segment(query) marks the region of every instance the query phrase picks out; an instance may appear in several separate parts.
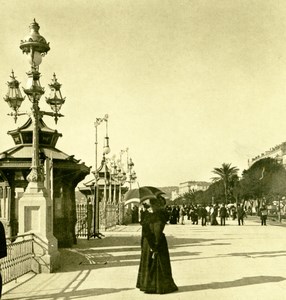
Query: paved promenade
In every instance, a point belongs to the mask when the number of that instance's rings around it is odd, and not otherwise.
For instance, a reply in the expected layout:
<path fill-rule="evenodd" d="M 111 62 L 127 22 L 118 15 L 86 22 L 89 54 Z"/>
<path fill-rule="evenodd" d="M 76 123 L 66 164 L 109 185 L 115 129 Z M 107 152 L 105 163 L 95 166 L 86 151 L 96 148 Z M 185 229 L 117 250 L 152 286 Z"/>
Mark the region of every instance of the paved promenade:
<path fill-rule="evenodd" d="M 252 218 L 247 218 L 244 226 L 239 226 L 233 221 L 228 221 L 226 227 L 193 225 L 187 221 L 185 225 L 167 225 L 165 231 L 169 245 L 173 275 L 175 281 L 179 288 L 179 292 L 163 295 L 156 295 L 144 294 L 135 288 L 140 254 L 140 225 L 119 226 L 113 231 L 105 232 L 105 239 L 81 240 L 71 249 L 61 249 L 61 270 L 53 274 L 26 275 L 15 283 L 5 285 L 2 299 L 27 300 L 51 300 L 128 299 L 132 300 L 143 299 L 214 299 L 225 300 L 286 299 L 286 227 L 280 226 L 262 226 Z"/>

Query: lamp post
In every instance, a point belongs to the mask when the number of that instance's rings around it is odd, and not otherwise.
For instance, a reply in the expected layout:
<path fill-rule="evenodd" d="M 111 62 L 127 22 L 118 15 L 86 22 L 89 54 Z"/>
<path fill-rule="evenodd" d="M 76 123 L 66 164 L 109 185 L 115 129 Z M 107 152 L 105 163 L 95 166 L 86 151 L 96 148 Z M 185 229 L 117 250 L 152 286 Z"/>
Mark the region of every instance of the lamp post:
<path fill-rule="evenodd" d="M 122 156 L 125 152 L 127 156 L 126 159 L 126 165 L 128 176 L 128 180 L 125 179 L 127 179 L 126 172 L 125 174 L 125 178 L 124 182 L 128 182 L 129 184 L 129 189 L 132 189 L 132 184 L 137 178 L 136 172 L 133 170 L 132 172 L 133 166 L 134 168 L 134 163 L 130 157 L 129 159 L 129 148 L 125 148 L 127 149 L 121 150 L 120 155 L 120 165 L 122 165 Z"/>
<path fill-rule="evenodd" d="M 112 176 L 111 171 L 112 167 L 110 162 L 110 158 L 109 160 L 108 158 L 109 166 L 107 164 L 108 176 L 108 204 L 112 204 Z"/>
<path fill-rule="evenodd" d="M 105 136 L 104 140 L 103 153 L 103 158 L 104 176 L 104 203 L 103 201 L 104 207 L 104 226 L 106 230 L 107 226 L 107 160 L 106 155 L 110 153 L 109 141 L 108 130 L 108 119 L 107 117 L 105 121 L 106 127 Z M 110 177 L 109 180 L 110 182 Z"/>
<path fill-rule="evenodd" d="M 126 173 L 120 168 L 118 169 L 117 178 L 119 182 L 119 202 L 121 201 L 122 195 L 122 189 L 121 191 L 122 186 L 125 182 L 127 178 L 126 175 Z"/>
<path fill-rule="evenodd" d="M 126 181 L 127 177 L 122 165 L 122 157 L 123 153 L 128 151 L 128 148 L 124 149 L 126 150 L 121 150 L 120 153 L 120 158 L 118 161 L 117 175 L 117 179 L 119 184 L 119 188 L 118 205 L 118 224 L 122 224 L 123 223 L 124 207 L 122 201 L 122 186 Z"/>
<path fill-rule="evenodd" d="M 114 181 L 113 194 L 113 201 L 112 199 L 113 204 L 116 204 L 116 195 L 117 195 L 116 191 L 117 187 L 116 189 L 117 184 L 116 180 L 118 180 L 118 174 L 119 174 L 118 172 L 119 170 L 117 165 L 115 161 L 116 160 L 112 160 L 110 165 L 113 170 L 112 175 L 114 176 L 112 176 Z"/>
<path fill-rule="evenodd" d="M 124 207 L 122 201 L 122 186 L 125 182 L 127 178 L 126 175 L 126 173 L 120 169 L 118 171 L 117 177 L 119 185 L 118 205 L 118 224 L 122 224 L 123 220 L 124 211 Z"/>
<path fill-rule="evenodd" d="M 103 121 L 107 122 L 108 118 L 108 117 L 107 113 L 103 118 L 96 118 L 96 122 L 94 123 L 95 129 L 95 169 L 94 176 L 95 174 L 94 194 L 94 205 L 93 224 L 93 237 L 101 238 L 101 236 L 103 236 L 99 231 L 99 198 L 98 183 L 99 177 L 97 161 L 98 153 L 98 127 Z"/>
<path fill-rule="evenodd" d="M 51 90 L 50 95 L 45 101 L 50 105 L 52 112 L 47 112 L 40 110 L 39 103 L 41 97 L 44 93 L 44 89 L 40 83 L 40 77 L 39 66 L 42 61 L 42 57 L 46 55 L 50 48 L 44 37 L 39 34 L 40 25 L 34 19 L 30 26 L 30 34 L 21 41 L 20 48 L 27 56 L 32 69 L 27 72 L 28 78 L 27 87 L 23 89 L 32 105 L 30 112 L 19 112 L 19 109 L 24 99 L 21 94 L 19 87 L 20 83 L 17 81 L 13 71 L 11 75 L 11 81 L 8 82 L 8 91 L 4 99 L 9 105 L 13 111 L 10 115 L 14 117 L 15 122 L 17 122 L 17 117 L 21 115 L 30 115 L 33 127 L 31 171 L 27 177 L 28 185 L 23 196 L 19 202 L 19 235 L 28 232 L 34 232 L 41 236 L 46 243 L 47 251 L 44 259 L 41 258 L 43 271 L 52 271 L 57 250 L 57 241 L 53 235 L 52 228 L 52 221 L 51 198 L 44 185 L 44 179 L 43 168 L 40 161 L 39 144 L 39 123 L 43 116 L 45 115 L 54 117 L 55 122 L 57 123 L 58 118 L 63 116 L 59 112 L 65 100 L 62 96 L 60 91 L 61 85 L 57 80 L 55 73 L 49 86 Z"/>
<path fill-rule="evenodd" d="M 134 164 L 131 158 L 130 157 L 128 163 L 129 177 L 129 181 L 130 191 L 132 188 L 132 184 L 137 178 L 136 172 L 133 170 L 132 172 L 132 170 L 134 166 Z"/>
<path fill-rule="evenodd" d="M 33 148 L 31 171 L 27 178 L 31 188 L 32 182 L 36 183 L 38 188 L 42 189 L 43 187 L 44 179 L 42 169 L 39 158 L 39 122 L 43 115 L 53 116 L 56 124 L 58 119 L 58 118 L 63 116 L 59 112 L 66 99 L 62 97 L 60 89 L 62 85 L 58 83 L 55 73 L 53 76 L 52 82 L 49 86 L 51 90 L 50 97 L 45 100 L 50 106 L 53 112 L 49 112 L 41 111 L 39 107 L 39 102 L 41 97 L 44 93 L 44 88 L 41 88 L 39 66 L 41 64 L 42 58 L 50 49 L 49 44 L 38 32 L 40 27 L 35 20 L 30 25 L 30 36 L 26 37 L 26 39 L 21 41 L 20 47 L 24 53 L 28 56 L 28 60 L 31 65 L 31 70 L 27 72 L 28 77 L 27 88 L 23 90 L 32 104 L 31 112 L 19 112 L 19 109 L 24 99 L 21 94 L 19 87 L 19 82 L 17 81 L 12 70 L 11 81 L 7 83 L 8 85 L 8 91 L 4 99 L 14 111 L 9 115 L 14 116 L 15 123 L 17 121 L 17 117 L 21 115 L 30 115 L 33 121 L 33 139 L 32 150 Z"/>

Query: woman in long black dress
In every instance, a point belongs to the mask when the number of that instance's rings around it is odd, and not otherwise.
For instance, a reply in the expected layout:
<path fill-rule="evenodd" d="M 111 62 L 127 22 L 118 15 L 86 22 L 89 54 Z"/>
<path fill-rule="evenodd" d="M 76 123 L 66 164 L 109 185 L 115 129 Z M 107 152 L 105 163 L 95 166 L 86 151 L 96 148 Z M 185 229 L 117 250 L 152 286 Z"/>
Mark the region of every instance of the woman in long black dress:
<path fill-rule="evenodd" d="M 173 206 L 171 211 L 170 220 L 170 224 L 177 224 L 178 214 L 177 215 L 177 210 L 175 206 Z"/>
<path fill-rule="evenodd" d="M 153 212 L 147 214 L 144 218 L 142 225 L 141 253 L 141 257 L 137 281 L 136 287 L 145 292 L 146 293 L 151 293 L 162 294 L 174 292 L 178 289 L 172 277 L 172 274 L 168 247 L 166 238 L 163 232 L 168 217 L 164 207 L 165 203 L 165 199 L 159 196 L 159 198 L 150 200 L 150 204 Z"/>

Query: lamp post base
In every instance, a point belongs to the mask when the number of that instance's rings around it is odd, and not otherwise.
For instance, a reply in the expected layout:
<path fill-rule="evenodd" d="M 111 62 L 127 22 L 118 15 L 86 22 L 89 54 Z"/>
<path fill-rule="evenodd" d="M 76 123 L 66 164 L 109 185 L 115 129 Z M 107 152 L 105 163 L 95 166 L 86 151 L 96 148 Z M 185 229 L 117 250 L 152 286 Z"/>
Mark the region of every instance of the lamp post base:
<path fill-rule="evenodd" d="M 91 235 L 91 237 L 101 239 L 103 237 L 104 237 L 106 236 L 99 232 L 97 233 L 95 233 Z"/>
<path fill-rule="evenodd" d="M 53 236 L 52 202 L 42 182 L 30 182 L 27 187 L 23 196 L 19 201 L 19 230 L 18 235 L 25 235 L 30 233 L 35 235 L 34 240 L 35 268 L 35 272 L 40 272 L 51 273 L 59 267 L 59 255 L 57 239 Z"/>

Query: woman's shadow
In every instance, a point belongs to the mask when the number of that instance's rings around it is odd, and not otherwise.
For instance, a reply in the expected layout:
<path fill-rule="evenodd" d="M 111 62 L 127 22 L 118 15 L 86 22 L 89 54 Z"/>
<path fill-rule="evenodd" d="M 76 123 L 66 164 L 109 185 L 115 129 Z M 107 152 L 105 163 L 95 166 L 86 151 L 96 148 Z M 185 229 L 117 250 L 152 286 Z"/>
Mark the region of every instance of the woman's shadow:
<path fill-rule="evenodd" d="M 221 282 L 216 282 L 205 284 L 201 284 L 185 286 L 180 286 L 178 292 L 184 292 L 195 291 L 213 289 L 222 289 L 236 287 L 251 285 L 257 284 L 261 284 L 273 282 L 280 282 L 285 280 L 286 278 L 278 276 L 257 276 L 253 277 L 246 277 L 239 279 L 231 281 Z"/>

